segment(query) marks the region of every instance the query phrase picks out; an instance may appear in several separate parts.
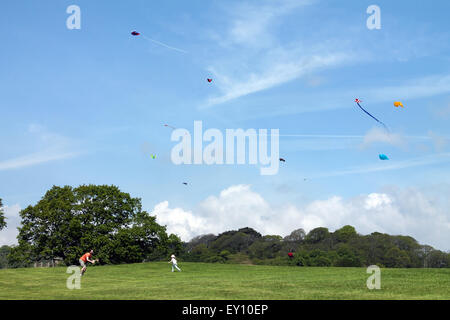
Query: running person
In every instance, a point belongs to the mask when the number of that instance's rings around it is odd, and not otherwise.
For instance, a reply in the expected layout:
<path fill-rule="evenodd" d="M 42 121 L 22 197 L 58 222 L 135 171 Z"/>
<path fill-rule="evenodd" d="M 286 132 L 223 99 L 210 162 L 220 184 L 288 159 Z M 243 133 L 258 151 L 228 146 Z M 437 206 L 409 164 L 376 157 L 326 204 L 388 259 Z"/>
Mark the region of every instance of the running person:
<path fill-rule="evenodd" d="M 90 252 L 84 254 L 79 260 L 80 265 L 82 266 L 81 274 L 82 276 L 85 272 L 87 268 L 87 262 L 94 264 L 95 262 L 95 260 L 91 260 L 90 258 L 91 258 L 94 252 L 93 250 L 90 250 Z"/>
<path fill-rule="evenodd" d="M 174 272 L 174 268 L 175 268 L 179 271 L 181 272 L 181 270 L 177 265 L 177 260 L 175 259 L 175 255 L 172 254 L 171 257 L 171 261 L 167 262 L 169 263 L 172 263 L 172 272 Z"/>

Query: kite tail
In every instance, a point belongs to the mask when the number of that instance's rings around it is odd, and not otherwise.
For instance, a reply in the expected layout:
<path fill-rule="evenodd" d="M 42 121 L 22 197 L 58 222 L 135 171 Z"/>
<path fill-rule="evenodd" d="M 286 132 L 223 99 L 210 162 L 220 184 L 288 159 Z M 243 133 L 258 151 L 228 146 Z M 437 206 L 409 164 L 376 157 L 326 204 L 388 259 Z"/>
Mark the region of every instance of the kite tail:
<path fill-rule="evenodd" d="M 362 110 L 371 117 L 379 123 L 383 125 L 385 129 L 389 132 L 389 130 L 387 126 L 382 122 L 376 118 L 363 108 L 361 106 L 357 101 L 357 104 L 361 109 Z"/>

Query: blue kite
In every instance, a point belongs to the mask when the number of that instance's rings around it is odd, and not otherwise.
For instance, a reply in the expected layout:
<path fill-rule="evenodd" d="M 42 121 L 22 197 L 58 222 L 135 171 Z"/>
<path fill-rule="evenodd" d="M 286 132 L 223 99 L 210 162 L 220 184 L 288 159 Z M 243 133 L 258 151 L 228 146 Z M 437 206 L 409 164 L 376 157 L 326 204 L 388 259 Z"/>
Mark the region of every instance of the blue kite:
<path fill-rule="evenodd" d="M 379 154 L 379 159 L 382 160 L 389 160 L 389 158 L 384 154 Z"/>

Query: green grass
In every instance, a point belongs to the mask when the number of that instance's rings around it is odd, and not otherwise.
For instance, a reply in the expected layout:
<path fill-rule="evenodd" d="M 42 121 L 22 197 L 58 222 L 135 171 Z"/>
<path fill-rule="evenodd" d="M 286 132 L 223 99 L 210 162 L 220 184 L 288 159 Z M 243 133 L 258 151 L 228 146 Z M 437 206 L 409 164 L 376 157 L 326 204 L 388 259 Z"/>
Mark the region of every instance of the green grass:
<path fill-rule="evenodd" d="M 175 299 L 179 300 L 216 299 L 224 300 L 241 299 L 264 299 L 271 300 L 286 299 L 290 300 L 309 299 L 450 299 L 450 269 L 381 269 L 381 290 L 370 290 L 365 286 L 368 276 L 365 268 L 339 268 L 327 267 L 323 268 L 278 266 L 263 266 L 228 264 L 180 263 L 183 272 L 171 272 L 170 265 L 165 262 L 154 262 L 137 264 L 89 267 L 81 282 L 81 290 L 70 290 L 66 288 L 66 281 L 69 276 L 65 267 L 49 268 L 7 269 L 0 270 L 0 299 Z"/>

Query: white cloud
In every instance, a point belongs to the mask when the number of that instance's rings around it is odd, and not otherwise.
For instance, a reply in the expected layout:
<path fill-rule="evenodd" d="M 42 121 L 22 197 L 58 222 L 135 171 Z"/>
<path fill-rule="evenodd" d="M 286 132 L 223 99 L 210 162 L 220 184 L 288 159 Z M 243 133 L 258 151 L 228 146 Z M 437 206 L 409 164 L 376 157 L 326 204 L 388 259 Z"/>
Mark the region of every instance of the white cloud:
<path fill-rule="evenodd" d="M 207 228 L 206 222 L 203 218 L 195 216 L 191 211 L 186 211 L 181 208 L 177 208 L 171 209 L 168 205 L 168 201 L 163 201 L 155 206 L 153 212 L 156 215 L 158 224 L 166 225 L 168 226 L 167 233 L 173 233 L 179 236 L 184 240 L 192 238 L 193 235 L 198 234 L 211 232 Z"/>
<path fill-rule="evenodd" d="M 17 229 L 20 225 L 20 218 L 19 213 L 21 209 L 19 205 L 16 204 L 11 206 L 4 206 L 4 210 L 6 219 L 7 227 L 0 232 L 0 245 L 13 245 L 18 243 L 16 238 L 18 234 L 18 230 Z"/>
<path fill-rule="evenodd" d="M 211 196 L 201 202 L 194 211 L 186 211 L 180 208 L 170 209 L 167 202 L 162 202 L 156 206 L 154 212 L 157 216 L 158 223 L 167 224 L 169 232 L 178 233 L 185 242 L 195 236 L 207 233 L 218 233 L 245 227 L 250 227 L 264 234 L 276 234 L 285 236 L 295 229 L 302 228 L 308 231 L 316 227 L 327 227 L 332 231 L 347 224 L 354 226 L 360 234 L 368 234 L 376 231 L 396 235 L 400 234 L 412 236 L 421 243 L 431 245 L 443 250 L 448 250 L 450 241 L 450 220 L 448 214 L 448 203 L 444 188 L 442 194 L 431 196 L 415 189 L 392 189 L 388 191 L 359 196 L 347 199 L 337 196 L 333 196 L 324 200 L 317 200 L 301 207 L 290 205 L 279 207 L 272 206 L 259 194 L 251 190 L 249 185 L 235 185 L 224 190 L 217 196 Z"/>

